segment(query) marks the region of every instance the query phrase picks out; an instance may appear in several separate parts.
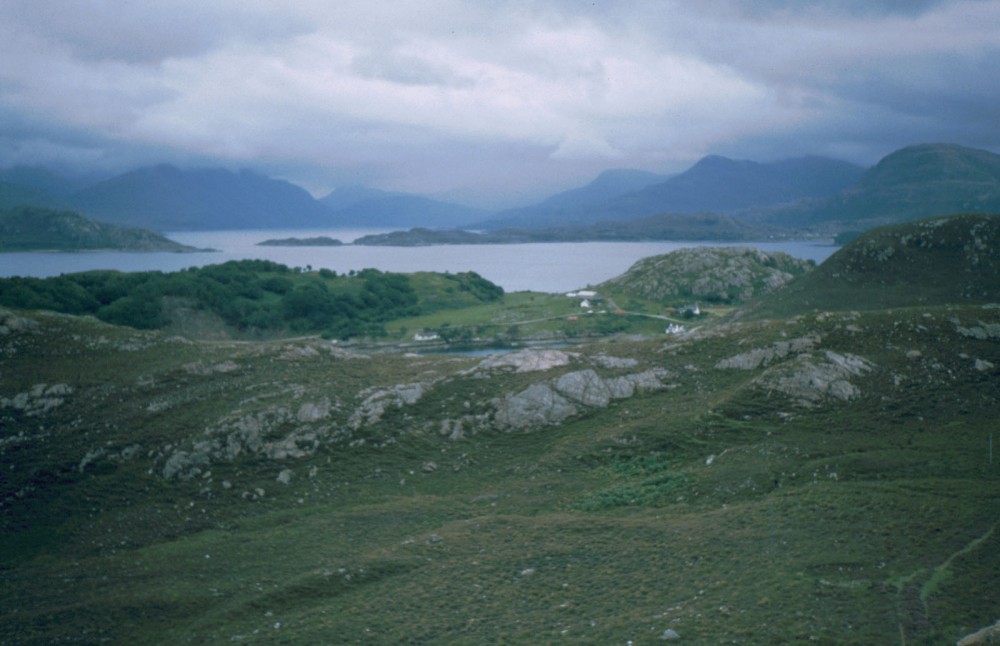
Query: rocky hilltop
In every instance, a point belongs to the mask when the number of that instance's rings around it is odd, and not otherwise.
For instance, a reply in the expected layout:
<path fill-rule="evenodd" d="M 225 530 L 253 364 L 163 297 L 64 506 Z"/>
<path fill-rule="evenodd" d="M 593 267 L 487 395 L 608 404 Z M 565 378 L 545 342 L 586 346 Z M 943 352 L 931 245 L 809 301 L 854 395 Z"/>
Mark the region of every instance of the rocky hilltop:
<path fill-rule="evenodd" d="M 746 247 L 693 247 L 678 250 L 667 254 L 645 258 L 637 262 L 625 273 L 602 284 L 600 289 L 662 302 L 682 300 L 729 304 L 747 302 L 779 287 L 812 269 L 815 264 L 780 252 L 766 252 Z"/>

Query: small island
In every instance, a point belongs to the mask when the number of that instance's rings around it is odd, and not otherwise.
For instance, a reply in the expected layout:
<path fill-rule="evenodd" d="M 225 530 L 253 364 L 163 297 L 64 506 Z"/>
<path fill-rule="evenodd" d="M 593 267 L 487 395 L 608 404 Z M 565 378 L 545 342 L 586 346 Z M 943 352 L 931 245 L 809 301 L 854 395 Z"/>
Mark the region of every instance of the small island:
<path fill-rule="evenodd" d="M 303 247 L 323 247 L 340 246 L 344 244 L 342 241 L 326 236 L 320 236 L 308 238 L 295 238 L 295 237 L 279 239 L 270 239 L 257 243 L 257 246 L 280 246 Z"/>
<path fill-rule="evenodd" d="M 353 245 L 376 246 L 419 246 L 461 244 L 508 244 L 609 241 L 630 242 L 655 240 L 737 242 L 785 239 L 803 236 L 800 232 L 792 232 L 763 224 L 744 221 L 730 216 L 714 214 L 672 214 L 668 213 L 630 220 L 537 229 L 511 228 L 479 232 L 460 230 L 437 230 L 422 228 L 363 236 L 354 241 Z"/>

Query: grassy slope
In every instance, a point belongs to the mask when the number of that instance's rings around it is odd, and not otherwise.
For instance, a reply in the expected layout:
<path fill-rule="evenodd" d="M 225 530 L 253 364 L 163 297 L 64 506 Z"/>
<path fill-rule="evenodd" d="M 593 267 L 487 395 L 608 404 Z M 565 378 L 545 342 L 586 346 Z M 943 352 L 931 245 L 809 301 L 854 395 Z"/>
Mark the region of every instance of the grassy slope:
<path fill-rule="evenodd" d="M 880 309 L 918 304 L 975 303 L 997 302 L 1000 289 L 1000 215 L 963 215 L 944 218 L 935 218 L 880 228 L 867 233 L 841 249 L 815 270 L 796 279 L 784 289 L 771 293 L 752 305 L 748 314 L 756 318 L 793 316 L 812 310 Z"/>
<path fill-rule="evenodd" d="M 1000 310 L 966 306 L 804 317 L 791 321 L 733 324 L 678 341 L 620 342 L 580 349 L 588 356 L 604 352 L 670 371 L 673 388 L 625 400 L 555 427 L 514 434 L 489 432 L 451 441 L 423 428 L 423 421 L 544 378 L 538 375 L 500 374 L 484 379 L 459 376 L 475 359 L 395 356 L 343 358 L 318 341 L 194 344 L 68 317 L 37 315 L 39 327 L 3 336 L 3 398 L 42 384 L 71 383 L 66 402 L 39 416 L 3 407 L 2 512 L 0 643 L 67 641 L 184 642 L 538 643 L 560 639 L 601 643 L 652 643 L 669 627 L 693 643 L 871 643 L 951 641 L 998 618 L 993 591 L 1000 571 L 1000 465 L 989 461 L 988 444 L 998 413 L 997 368 L 977 369 L 976 359 L 1000 365 L 998 340 L 961 334 L 960 329 L 1000 324 Z M 160 477 L 166 446 L 191 441 L 232 411 L 247 414 L 331 397 L 338 429 L 369 387 L 428 380 L 447 376 L 430 396 L 362 431 L 366 445 L 329 441 L 312 456 L 279 461 L 243 455 L 185 483 Z M 758 386 L 766 368 L 749 371 L 714 369 L 720 358 L 809 334 L 821 335 L 820 349 L 861 354 L 876 366 L 857 382 L 863 396 L 806 409 Z M 294 473 L 287 486 L 275 480 L 284 468 Z M 86 454 L 102 449 L 107 453 L 80 467 Z M 123 449 L 137 444 L 134 458 L 123 458 Z"/>

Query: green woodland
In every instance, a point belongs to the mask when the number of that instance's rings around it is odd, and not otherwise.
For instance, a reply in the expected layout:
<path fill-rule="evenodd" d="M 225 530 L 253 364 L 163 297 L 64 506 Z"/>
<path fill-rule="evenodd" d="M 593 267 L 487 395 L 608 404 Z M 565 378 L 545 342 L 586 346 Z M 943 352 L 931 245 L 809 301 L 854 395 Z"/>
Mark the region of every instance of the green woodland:
<path fill-rule="evenodd" d="M 218 316 L 226 325 L 247 336 L 273 336 L 294 333 L 317 333 L 329 338 L 347 339 L 358 336 L 378 337 L 385 335 L 385 321 L 429 313 L 456 304 L 469 305 L 494 301 L 503 297 L 503 290 L 473 272 L 429 276 L 396 274 L 369 268 L 340 275 L 328 269 L 312 272 L 264 260 L 243 260 L 167 273 L 156 271 L 129 273 L 114 271 L 91 271 L 43 279 L 19 277 L 0 280 L 0 305 L 20 309 L 42 309 L 77 315 L 92 315 L 105 322 L 147 330 L 163 328 L 170 323 L 171 311 L 165 304 L 177 303 Z M 440 299 L 440 294 L 452 295 L 452 302 Z"/>

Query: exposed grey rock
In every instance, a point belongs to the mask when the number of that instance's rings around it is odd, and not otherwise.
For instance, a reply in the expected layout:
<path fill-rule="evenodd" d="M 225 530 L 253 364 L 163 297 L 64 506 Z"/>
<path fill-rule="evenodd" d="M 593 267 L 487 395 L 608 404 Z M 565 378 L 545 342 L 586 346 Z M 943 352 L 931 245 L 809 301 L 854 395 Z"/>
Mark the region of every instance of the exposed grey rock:
<path fill-rule="evenodd" d="M 611 393 L 605 381 L 592 369 L 584 370 L 565 374 L 556 379 L 553 384 L 556 391 L 572 400 L 585 406 L 602 408 L 607 406 L 611 399 Z"/>
<path fill-rule="evenodd" d="M 975 370 L 983 372 L 993 369 L 996 366 L 991 362 L 987 360 L 976 359 L 974 364 Z"/>
<path fill-rule="evenodd" d="M 182 480 L 189 480 L 199 475 L 202 471 L 201 467 L 209 465 L 210 459 L 207 452 L 194 451 L 190 452 L 186 451 L 178 450 L 171 455 L 164 466 L 162 472 L 163 477 L 168 480 L 176 477 Z"/>
<path fill-rule="evenodd" d="M 232 372 L 239 369 L 239 365 L 230 360 L 215 364 L 207 365 L 201 362 L 190 363 L 183 366 L 186 372 L 193 375 L 206 376 L 213 374 L 222 374 Z"/>
<path fill-rule="evenodd" d="M 427 390 L 428 386 L 422 383 L 399 384 L 384 390 L 377 390 L 365 399 L 352 415 L 348 423 L 350 427 L 356 430 L 363 426 L 372 424 L 380 420 L 385 413 L 390 407 L 399 408 L 405 405 L 411 405 L 420 400 Z"/>
<path fill-rule="evenodd" d="M 990 626 L 981 629 L 976 632 L 964 637 L 957 642 L 955 646 L 975 646 L 979 645 L 1000 643 L 1000 619 L 997 622 Z"/>
<path fill-rule="evenodd" d="M 27 331 L 38 327 L 38 323 L 32 319 L 25 318 L 17 315 L 5 308 L 0 308 L 0 336 L 5 336 L 14 333 Z"/>
<path fill-rule="evenodd" d="M 520 430 L 556 424 L 575 414 L 579 411 L 578 407 L 557 392 L 547 383 L 537 383 L 514 395 L 510 395 L 498 401 L 495 417 L 497 426 L 503 430 Z"/>
<path fill-rule="evenodd" d="M 603 380 L 592 368 L 565 374 L 553 380 L 537 383 L 514 395 L 495 401 L 496 410 L 495 419 L 497 427 L 504 429 L 525 429 L 556 424 L 589 408 L 603 408 L 608 406 L 612 400 L 632 397 L 637 390 L 657 390 L 665 387 L 654 372 L 650 370 Z"/>
<path fill-rule="evenodd" d="M 280 471 L 276 479 L 280 483 L 287 485 L 291 482 L 293 475 L 292 470 L 288 469 L 284 469 Z"/>
<path fill-rule="evenodd" d="M 752 370 L 762 366 L 766 366 L 774 361 L 783 359 L 792 354 L 798 354 L 809 351 L 819 344 L 821 338 L 817 334 L 784 341 L 779 341 L 768 347 L 754 349 L 719 361 L 714 367 L 721 369 L 733 369 Z"/>
<path fill-rule="evenodd" d="M 330 415 L 331 407 L 331 403 L 328 398 L 324 398 L 315 403 L 309 402 L 303 403 L 300 407 L 296 415 L 297 420 L 304 423 L 319 421 L 326 418 Z"/>
<path fill-rule="evenodd" d="M 661 635 L 661 639 L 666 640 L 673 640 L 680 639 L 680 635 L 672 629 L 665 629 Z"/>
<path fill-rule="evenodd" d="M 66 384 L 58 384 L 50 385 L 42 383 L 34 385 L 29 391 L 19 393 L 12 398 L 0 398 L 0 407 L 17 409 L 22 411 L 28 416 L 35 416 L 45 414 L 65 403 L 65 397 L 73 393 L 73 388 Z"/>
<path fill-rule="evenodd" d="M 980 340 L 995 339 L 1000 339 L 1000 324 L 986 324 L 980 323 L 980 325 L 967 328 L 959 326 L 957 328 L 957 332 L 962 335 Z"/>
<path fill-rule="evenodd" d="M 631 358 L 623 358 L 610 356 L 602 354 L 592 357 L 592 361 L 602 367 L 612 369 L 623 369 L 632 368 L 638 365 L 638 360 Z"/>
<path fill-rule="evenodd" d="M 810 407 L 828 399 L 847 401 L 858 398 L 861 394 L 860 388 L 851 382 L 850 378 L 860 376 L 870 371 L 874 364 L 859 356 L 846 353 L 842 355 L 831 351 L 827 351 L 817 354 L 813 353 L 800 355 L 793 361 L 769 369 L 759 378 L 758 383 L 764 387 L 782 392 L 791 397 L 800 405 Z"/>
<path fill-rule="evenodd" d="M 568 365 L 573 355 L 558 350 L 546 349 L 533 349 L 529 348 L 512 353 L 488 357 L 478 364 L 476 370 L 486 370 L 509 367 L 519 373 L 535 371 L 545 371 L 557 367 Z"/>

